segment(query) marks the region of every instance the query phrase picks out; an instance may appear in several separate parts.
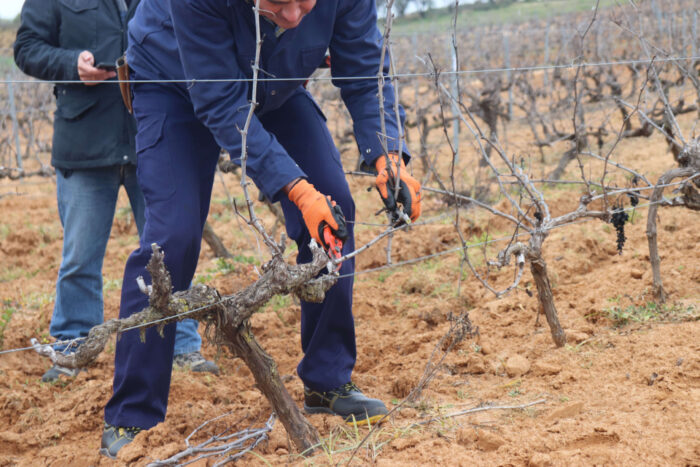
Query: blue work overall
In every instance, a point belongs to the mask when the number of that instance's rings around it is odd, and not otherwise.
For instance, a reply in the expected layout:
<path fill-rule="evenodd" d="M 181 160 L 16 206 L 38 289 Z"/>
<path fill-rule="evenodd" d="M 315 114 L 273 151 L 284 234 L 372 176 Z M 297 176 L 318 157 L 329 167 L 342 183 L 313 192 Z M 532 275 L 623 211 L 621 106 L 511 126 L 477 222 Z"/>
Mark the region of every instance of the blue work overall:
<path fill-rule="evenodd" d="M 136 277 L 141 275 L 151 281 L 144 268 L 151 256 L 151 244 L 156 243 L 162 248 L 175 291 L 187 289 L 194 276 L 200 249 L 203 228 L 208 212 L 219 148 L 209 131 L 196 118 L 182 86 L 170 84 L 140 84 L 135 87 L 134 111 L 140 130 L 137 137 L 138 176 L 146 201 L 146 222 L 139 248 L 128 259 L 124 275 L 120 314 L 123 318 L 146 307 L 149 299 L 137 288 Z M 106 421 L 112 425 L 150 428 L 165 418 L 170 383 L 175 325 L 167 325 L 162 338 L 154 328 L 147 330 L 145 342 L 141 342 L 138 329 L 124 333 L 116 344 L 114 393 L 105 410 Z M 328 131 L 322 114 L 306 91 L 301 89 L 277 110 L 260 117 L 265 129 L 274 135 L 319 191 L 330 196 L 341 206 L 348 221 L 350 236 L 344 247 L 344 253 L 354 250 L 353 230 L 355 209 L 337 150 Z M 301 302 L 301 338 L 304 355 L 296 371 L 306 385 L 318 390 L 329 390 L 349 381 L 356 357 L 352 302 L 353 277 L 342 277 L 328 292 L 322 304 Z M 311 254 L 308 245 L 311 238 L 299 210 L 286 199 L 281 199 L 288 235 L 298 243 L 298 263 L 310 262 Z M 343 263 L 339 274 L 351 274 L 354 269 L 353 259 Z"/>
<path fill-rule="evenodd" d="M 234 161 L 240 156 L 241 138 L 237 129 L 244 126 L 251 96 L 252 63 L 255 56 L 255 20 L 250 2 L 243 0 L 143 0 L 130 26 L 127 58 L 132 67 L 134 115 L 137 121 L 138 179 L 146 200 L 145 225 L 139 248 L 129 257 L 124 274 L 120 318 L 128 316 L 147 307 L 147 297 L 137 288 L 136 279 L 140 274 L 151 283 L 145 268 L 154 242 L 162 248 L 175 291 L 187 289 L 195 273 L 220 147 L 228 151 Z M 305 177 L 321 192 L 339 204 L 347 218 L 350 236 L 344 246 L 344 254 L 354 249 L 353 232 L 355 209 L 337 150 L 328 131 L 324 116 L 302 84 L 323 60 L 329 49 L 335 75 L 362 79 L 334 80 L 352 117 L 358 148 L 366 163 L 371 165 L 384 151 L 379 135 L 386 127 L 389 151 L 401 151 L 408 158 L 406 147 L 398 148 L 399 116 L 387 111 L 385 127 L 380 123 L 377 76 L 382 54 L 381 35 L 376 26 L 375 0 L 323 0 L 308 13 L 298 27 L 283 32 L 267 21 L 259 22 L 263 39 L 260 55 L 261 76 L 277 79 L 258 82 L 256 111 L 248 135 L 247 173 L 270 200 L 281 201 L 289 237 L 298 242 L 298 263 L 310 262 L 309 235 L 300 211 L 282 194 L 281 188 L 298 177 Z M 124 333 L 116 345 L 113 394 L 104 411 L 107 424 L 150 428 L 165 418 L 170 381 L 174 326 L 165 326 L 164 338 L 154 329 L 147 330 L 145 342 L 141 342 L 138 329 Z M 296 370 L 305 385 L 322 392 L 349 382 L 356 356 L 352 301 L 354 261 L 344 261 L 340 273 L 343 278 L 327 292 L 323 304 L 301 304 L 301 339 L 304 355 Z M 384 86 L 384 108 L 393 109 L 393 89 L 387 79 Z M 175 83 L 136 83 L 140 80 L 187 80 Z M 385 55 L 383 70 L 388 74 L 389 60 Z"/>

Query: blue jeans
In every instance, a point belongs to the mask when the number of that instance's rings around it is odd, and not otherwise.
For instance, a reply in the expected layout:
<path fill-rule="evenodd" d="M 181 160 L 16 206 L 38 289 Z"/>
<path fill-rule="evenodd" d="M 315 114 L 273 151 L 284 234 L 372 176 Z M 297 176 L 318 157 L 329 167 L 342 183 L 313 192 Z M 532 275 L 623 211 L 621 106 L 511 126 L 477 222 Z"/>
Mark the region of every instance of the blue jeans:
<path fill-rule="evenodd" d="M 137 182 L 135 165 L 127 165 L 74 170 L 56 169 L 57 196 L 59 215 L 64 231 L 63 253 L 56 286 L 55 305 L 50 327 L 50 335 L 60 341 L 86 336 L 91 328 L 103 322 L 102 265 L 113 221 L 119 189 L 122 184 L 128 195 L 138 231 L 142 233 L 144 221 L 144 198 Z M 175 355 L 197 351 L 201 348 L 201 339 L 197 332 L 198 323 L 192 319 L 178 323 L 176 331 Z M 66 346 L 56 346 L 56 350 L 62 351 Z"/>

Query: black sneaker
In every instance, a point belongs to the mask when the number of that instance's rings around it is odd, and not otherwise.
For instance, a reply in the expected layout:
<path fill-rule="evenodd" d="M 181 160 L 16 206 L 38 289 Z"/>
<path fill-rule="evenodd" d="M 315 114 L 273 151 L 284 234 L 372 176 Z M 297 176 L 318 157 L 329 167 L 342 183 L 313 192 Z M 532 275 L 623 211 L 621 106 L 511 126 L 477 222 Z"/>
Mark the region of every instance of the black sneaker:
<path fill-rule="evenodd" d="M 199 351 L 176 355 L 173 359 L 173 365 L 175 369 L 188 370 L 195 372 L 208 372 L 217 375 L 219 374 L 219 369 L 215 362 L 205 359 Z"/>
<path fill-rule="evenodd" d="M 141 431 L 141 428 L 135 427 L 119 427 L 111 425 L 105 422 L 99 453 L 112 459 L 116 459 L 118 451 L 124 446 L 132 442 L 134 438 Z"/>
<path fill-rule="evenodd" d="M 73 378 L 83 369 L 81 368 L 69 368 L 54 364 L 51 368 L 44 373 L 41 379 L 42 382 L 46 382 L 51 383 L 56 382 L 62 376 Z"/>
<path fill-rule="evenodd" d="M 316 391 L 304 386 L 304 410 L 309 414 L 325 413 L 338 415 L 344 418 L 346 424 L 374 424 L 389 412 L 382 401 L 366 397 L 354 383 L 350 382 L 333 390 L 322 392 Z"/>

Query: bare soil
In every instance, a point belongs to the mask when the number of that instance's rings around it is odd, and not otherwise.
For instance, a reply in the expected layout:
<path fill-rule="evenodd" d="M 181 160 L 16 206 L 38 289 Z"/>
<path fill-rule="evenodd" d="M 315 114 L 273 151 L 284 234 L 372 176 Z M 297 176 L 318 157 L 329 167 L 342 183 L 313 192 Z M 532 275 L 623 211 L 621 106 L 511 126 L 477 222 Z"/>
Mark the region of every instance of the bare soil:
<path fill-rule="evenodd" d="M 697 213 L 681 209 L 660 209 L 659 237 L 664 283 L 670 295 L 670 312 L 649 321 L 616 322 L 614 308 L 646 307 L 651 298 L 651 277 L 645 233 L 646 208 L 638 208 L 626 230 L 628 238 L 622 256 L 616 250 L 614 228 L 596 221 L 574 224 L 553 232 L 544 246 L 560 320 L 570 338 L 566 347 L 555 348 L 539 308 L 531 278 L 527 270 L 520 287 L 499 301 L 460 268 L 458 255 L 449 254 L 413 264 L 357 275 L 355 292 L 358 356 L 354 379 L 369 395 L 383 399 L 390 408 L 402 401 L 423 375 L 427 363 L 454 316 L 466 311 L 480 335 L 464 340 L 444 360 L 436 376 L 417 402 L 404 405 L 357 452 L 352 464 L 403 465 L 700 465 L 700 322 L 696 321 L 700 294 L 700 236 Z M 51 363 L 29 350 L 0 355 L 0 465 L 112 465 L 116 463 L 98 455 L 104 406 L 110 395 L 114 347 L 112 343 L 91 368 L 71 380 L 46 385 L 38 380 Z M 3 350 L 26 347 L 33 336 L 47 340 L 62 241 L 52 180 L 32 178 L 13 182 L 0 180 L 0 296 L 2 300 Z M 185 447 L 184 438 L 207 420 L 231 412 L 192 441 L 203 440 L 227 424 L 237 429 L 264 424 L 271 410 L 243 363 L 207 341 L 202 352 L 221 366 L 221 376 L 174 371 L 166 421 L 141 435 L 120 453 L 119 463 L 139 465 L 171 456 Z M 233 215 L 222 184 L 217 180 L 209 221 L 236 258 L 223 265 L 204 244 L 196 278 L 228 294 L 255 280 L 260 255 L 250 230 Z M 344 464 L 367 430 L 347 430 L 335 416 L 315 415 L 308 417 L 324 439 L 324 448 L 308 459 L 298 458 L 278 422 L 268 440 L 239 462 L 243 465 Z M 253 329 L 261 344 L 276 359 L 291 396 L 301 405 L 303 387 L 294 370 L 300 357 L 299 308 L 291 298 L 278 298 L 252 317 Z M 425 196 L 424 218 L 432 221 L 394 237 L 393 262 L 444 252 L 460 244 L 451 220 L 437 217 L 451 211 L 440 197 Z M 104 265 L 105 319 L 116 317 L 124 262 L 137 243 L 136 231 L 122 193 Z M 655 179 L 673 164 L 662 138 L 623 141 L 619 159 Z M 507 223 L 464 209 L 462 231 L 470 240 L 510 236 Z M 376 194 L 366 192 L 370 178 L 350 177 L 361 223 L 378 223 Z M 579 188 L 560 186 L 545 190 L 553 210 L 562 214 L 578 205 Z M 386 265 L 385 242 L 358 257 L 358 272 Z M 493 410 L 455 417 L 444 416 L 484 404 L 521 405 L 542 399 L 546 402 L 523 409 Z M 382 228 L 358 223 L 358 246 L 371 240 Z M 512 278 L 513 270 L 491 271 L 495 283 L 506 286 Z M 237 176 L 225 175 L 227 188 L 240 200 Z M 274 221 L 263 206 L 258 210 L 269 227 Z M 568 178 L 574 180 L 578 169 L 572 164 Z M 490 254 L 503 246 L 502 242 L 489 247 Z M 349 168 L 357 156 L 347 153 Z"/>

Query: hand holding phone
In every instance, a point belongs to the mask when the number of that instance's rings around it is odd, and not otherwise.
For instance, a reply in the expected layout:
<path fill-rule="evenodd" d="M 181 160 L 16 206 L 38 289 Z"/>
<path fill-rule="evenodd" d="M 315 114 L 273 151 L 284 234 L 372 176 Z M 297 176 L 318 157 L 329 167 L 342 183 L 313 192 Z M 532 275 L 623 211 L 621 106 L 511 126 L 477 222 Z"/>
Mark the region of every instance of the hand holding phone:
<path fill-rule="evenodd" d="M 95 65 L 95 60 L 93 55 L 90 51 L 86 50 L 80 53 L 78 57 L 77 69 L 80 80 L 84 82 L 85 85 L 92 86 L 116 76 L 115 65 L 107 63 Z"/>
<path fill-rule="evenodd" d="M 95 67 L 102 70 L 109 71 L 116 71 L 116 67 L 115 64 L 107 63 L 108 62 L 104 62 L 102 63 L 98 63 Z"/>

